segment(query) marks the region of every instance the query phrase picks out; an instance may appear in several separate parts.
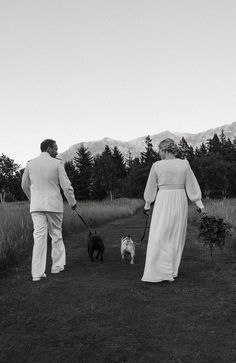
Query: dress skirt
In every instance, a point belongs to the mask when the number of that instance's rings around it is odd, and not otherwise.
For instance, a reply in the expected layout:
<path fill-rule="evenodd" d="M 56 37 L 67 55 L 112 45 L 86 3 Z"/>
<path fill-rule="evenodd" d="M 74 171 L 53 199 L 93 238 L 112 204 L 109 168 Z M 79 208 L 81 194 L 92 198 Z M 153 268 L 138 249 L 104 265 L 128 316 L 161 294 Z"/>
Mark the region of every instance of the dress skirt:
<path fill-rule="evenodd" d="M 167 280 L 172 281 L 178 276 L 178 271 L 186 238 L 188 207 L 188 203 L 185 189 L 177 189 L 173 190 L 159 190 L 157 194 L 154 206 L 153 211 L 149 234 L 144 273 L 141 281 L 152 282 L 159 282 Z"/>

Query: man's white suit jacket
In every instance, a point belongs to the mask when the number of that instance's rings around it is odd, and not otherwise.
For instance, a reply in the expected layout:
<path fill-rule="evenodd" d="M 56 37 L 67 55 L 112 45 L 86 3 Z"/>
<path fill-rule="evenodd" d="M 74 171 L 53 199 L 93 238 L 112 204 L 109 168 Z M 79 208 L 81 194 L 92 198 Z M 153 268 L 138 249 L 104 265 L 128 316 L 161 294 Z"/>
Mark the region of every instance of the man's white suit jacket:
<path fill-rule="evenodd" d="M 60 190 L 61 187 L 70 206 L 76 205 L 76 201 L 74 195 L 74 191 L 70 181 L 68 178 L 64 168 L 63 162 L 60 160 L 52 157 L 46 152 L 42 152 L 37 158 L 30 160 L 27 164 L 22 177 L 22 189 L 30 201 L 30 212 L 44 211 L 51 212 L 63 212 L 63 199 Z"/>

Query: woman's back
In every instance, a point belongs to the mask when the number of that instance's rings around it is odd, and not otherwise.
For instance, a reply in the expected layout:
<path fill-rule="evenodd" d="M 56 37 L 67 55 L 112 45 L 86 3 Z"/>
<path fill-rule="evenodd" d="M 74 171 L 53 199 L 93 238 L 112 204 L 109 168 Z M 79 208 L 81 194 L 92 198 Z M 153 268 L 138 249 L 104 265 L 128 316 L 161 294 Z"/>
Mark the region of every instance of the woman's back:
<path fill-rule="evenodd" d="M 188 162 L 185 160 L 174 158 L 175 159 L 170 159 L 157 161 L 154 165 L 155 172 L 158 186 L 165 185 L 169 185 L 176 184 L 185 185 L 186 179 L 186 174 L 188 166 Z"/>

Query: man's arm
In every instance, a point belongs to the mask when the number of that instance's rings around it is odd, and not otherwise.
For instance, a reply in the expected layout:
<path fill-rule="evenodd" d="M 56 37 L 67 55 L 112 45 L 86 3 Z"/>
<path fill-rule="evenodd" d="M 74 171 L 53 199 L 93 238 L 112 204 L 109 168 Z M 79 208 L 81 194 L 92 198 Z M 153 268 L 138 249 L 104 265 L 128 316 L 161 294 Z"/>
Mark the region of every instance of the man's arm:
<path fill-rule="evenodd" d="M 74 190 L 69 179 L 67 175 L 64 167 L 63 162 L 60 162 L 58 166 L 59 178 L 59 182 L 65 196 L 70 206 L 71 206 L 74 210 L 76 206 L 76 202 L 74 194 Z"/>
<path fill-rule="evenodd" d="M 30 200 L 31 196 L 30 189 L 30 184 L 29 171 L 29 167 L 28 162 L 27 164 L 24 171 L 22 178 L 21 186 L 28 199 Z"/>

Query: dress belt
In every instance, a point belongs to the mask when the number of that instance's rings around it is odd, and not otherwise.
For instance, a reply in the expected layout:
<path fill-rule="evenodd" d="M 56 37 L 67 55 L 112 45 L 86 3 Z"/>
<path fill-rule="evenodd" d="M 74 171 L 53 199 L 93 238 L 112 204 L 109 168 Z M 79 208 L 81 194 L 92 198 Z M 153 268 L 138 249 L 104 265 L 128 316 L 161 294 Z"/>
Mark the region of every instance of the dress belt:
<path fill-rule="evenodd" d="M 181 189 L 185 189 L 185 185 L 177 184 L 167 184 L 165 185 L 161 185 L 159 186 L 159 190 L 174 190 Z"/>

